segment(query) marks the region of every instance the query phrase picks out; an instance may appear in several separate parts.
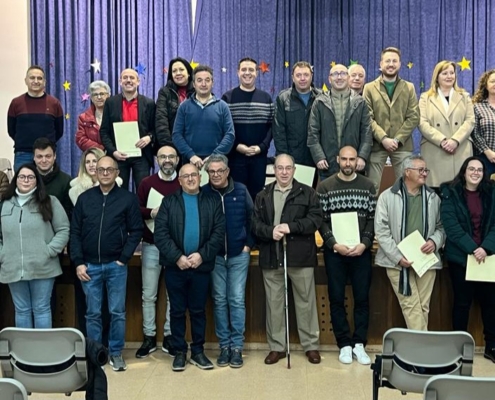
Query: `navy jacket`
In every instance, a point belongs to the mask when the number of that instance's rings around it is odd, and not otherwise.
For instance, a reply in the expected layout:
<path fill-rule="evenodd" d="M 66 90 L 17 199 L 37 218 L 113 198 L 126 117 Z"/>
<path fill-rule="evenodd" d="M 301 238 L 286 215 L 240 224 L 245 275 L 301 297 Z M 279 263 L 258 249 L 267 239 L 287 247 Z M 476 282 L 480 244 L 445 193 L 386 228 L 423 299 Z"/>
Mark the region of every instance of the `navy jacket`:
<path fill-rule="evenodd" d="M 81 194 L 76 203 L 72 216 L 70 240 L 70 251 L 71 259 L 76 266 L 88 263 L 98 264 L 119 261 L 126 265 L 133 255 L 134 251 L 141 239 L 143 231 L 143 224 L 139 206 L 137 196 L 115 185 L 113 189 L 105 196 L 99 186 L 90 189 Z"/>
<path fill-rule="evenodd" d="M 254 239 L 251 233 L 251 227 L 253 208 L 253 202 L 245 185 L 238 182 L 234 182 L 230 176 L 229 178 L 227 191 L 223 195 L 210 184 L 201 187 L 205 193 L 213 193 L 218 195 L 222 202 L 222 206 L 226 222 L 225 249 L 222 248 L 221 255 L 227 254 L 227 257 L 234 257 L 240 254 L 245 246 L 252 248 L 254 244 Z"/>

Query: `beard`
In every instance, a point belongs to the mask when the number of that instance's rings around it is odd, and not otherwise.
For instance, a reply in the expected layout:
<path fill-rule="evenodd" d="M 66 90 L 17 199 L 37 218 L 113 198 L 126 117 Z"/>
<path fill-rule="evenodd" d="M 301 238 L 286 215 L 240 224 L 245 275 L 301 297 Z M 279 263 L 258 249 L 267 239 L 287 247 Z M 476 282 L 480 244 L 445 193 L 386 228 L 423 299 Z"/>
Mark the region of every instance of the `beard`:
<path fill-rule="evenodd" d="M 175 165 L 171 165 L 169 164 L 167 165 L 162 165 L 160 168 L 161 172 L 165 175 L 170 176 L 175 172 Z"/>
<path fill-rule="evenodd" d="M 354 174 L 355 170 L 353 168 L 349 167 L 350 168 L 346 168 L 342 169 L 341 167 L 340 171 L 343 175 L 348 176 L 350 176 Z"/>

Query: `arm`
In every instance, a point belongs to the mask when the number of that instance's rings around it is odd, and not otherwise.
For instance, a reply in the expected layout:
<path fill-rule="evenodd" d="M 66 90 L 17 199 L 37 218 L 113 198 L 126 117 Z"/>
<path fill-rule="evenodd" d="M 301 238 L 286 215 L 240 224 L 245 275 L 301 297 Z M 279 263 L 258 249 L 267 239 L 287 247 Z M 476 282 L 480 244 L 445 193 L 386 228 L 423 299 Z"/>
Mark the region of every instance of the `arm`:
<path fill-rule="evenodd" d="M 257 239 L 267 242 L 273 241 L 273 230 L 274 228 L 273 223 L 265 223 L 264 218 L 263 211 L 265 208 L 264 204 L 263 197 L 261 193 L 256 196 L 255 203 L 253 212 L 252 225 L 252 232 Z"/>
<path fill-rule="evenodd" d="M 84 124 L 83 114 L 78 116 L 77 132 L 76 130 L 75 141 L 77 146 L 83 151 L 84 151 L 90 148 L 95 148 L 104 149 L 103 145 L 89 138 L 88 132 L 88 128 Z"/>
<path fill-rule="evenodd" d="M 395 135 L 395 139 L 397 139 L 400 143 L 404 144 L 410 137 L 414 129 L 418 126 L 419 120 L 418 100 L 417 99 L 415 90 L 413 84 L 408 84 L 408 89 L 409 93 L 408 104 L 404 121 L 402 125 Z"/>
<path fill-rule="evenodd" d="M 166 92 L 166 90 L 163 86 L 159 91 L 156 103 L 155 124 L 155 128 L 156 140 L 159 147 L 166 145 L 172 144 L 172 135 L 171 128 L 169 125 L 169 116 Z"/>
<path fill-rule="evenodd" d="M 322 211 L 322 221 L 319 228 L 319 231 L 324 243 L 328 248 L 332 250 L 334 245 L 337 244 L 336 240 L 333 234 L 331 227 L 331 212 L 330 207 L 327 206 L 328 203 L 326 191 L 321 182 L 317 185 L 317 193 Z"/>
<path fill-rule="evenodd" d="M 254 247 L 255 242 L 254 238 L 252 234 L 252 220 L 254 208 L 253 202 L 251 197 L 247 189 L 245 187 L 246 203 L 246 243 L 245 245 L 252 249 L 253 245 Z"/>
<path fill-rule="evenodd" d="M 4 173 L 0 171 L 0 200 L 2 199 L 3 195 L 3 194 L 7 189 L 9 185 L 9 181 L 7 175 Z"/>
<path fill-rule="evenodd" d="M 126 226 L 127 234 L 122 252 L 118 260 L 123 264 L 127 264 L 133 255 L 136 248 L 142 238 L 143 230 L 143 223 L 137 199 L 135 195 L 132 195 L 132 197 L 128 203 L 126 210 Z"/>
<path fill-rule="evenodd" d="M 436 250 L 437 251 L 444 245 L 445 241 L 445 237 L 446 237 L 444 228 L 442 222 L 440 208 L 440 199 L 437 194 L 432 194 L 433 198 L 432 203 L 434 206 L 434 210 L 436 210 L 435 221 L 435 229 L 433 233 L 428 237 L 428 240 L 432 240 L 435 244 Z"/>
<path fill-rule="evenodd" d="M 165 197 L 162 201 L 161 205 L 155 220 L 155 225 L 154 238 L 155 244 L 158 249 L 166 258 L 169 265 L 175 265 L 176 263 L 183 254 L 172 238 L 170 233 L 169 218 L 169 214 L 171 211 L 171 201 Z"/>
<path fill-rule="evenodd" d="M 83 202 L 79 200 L 76 204 L 72 213 L 72 217 L 70 227 L 70 257 L 76 267 L 77 266 L 84 264 L 83 252 L 82 243 L 82 226 L 84 217 L 83 208 Z"/>
<path fill-rule="evenodd" d="M 218 146 L 213 150 L 213 154 L 222 154 L 227 155 L 230 151 L 234 143 L 235 137 L 234 126 L 231 114 L 228 106 L 225 102 L 221 100 L 220 102 L 222 110 L 222 115 L 223 127 L 222 129 L 223 137 Z"/>
<path fill-rule="evenodd" d="M 70 188 L 71 190 L 70 183 L 70 179 L 68 179 L 65 186 L 63 193 L 63 197 L 61 203 L 61 204 L 64 209 L 69 220 L 70 221 L 73 209 L 73 204 L 69 194 Z"/>
<path fill-rule="evenodd" d="M 321 224 L 323 219 L 323 215 L 318 198 L 316 193 L 313 188 L 308 188 L 309 190 L 308 202 L 306 214 L 304 217 L 296 219 L 288 224 L 291 234 L 302 235 L 307 235 L 314 234 Z"/>
<path fill-rule="evenodd" d="M 185 163 L 189 161 L 195 154 L 191 147 L 187 142 L 185 138 L 186 122 L 185 108 L 187 104 L 187 100 L 179 106 L 174 124 L 172 137 L 173 143 L 178 150 L 180 155 L 183 157 L 183 162 Z"/>
<path fill-rule="evenodd" d="M 459 144 L 462 143 L 469 138 L 474 127 L 475 123 L 474 108 L 470 97 L 467 93 L 463 95 L 463 101 L 465 109 L 465 115 L 464 120 L 462 124 L 454 134 L 452 137 L 452 139 L 456 140 Z"/>
<path fill-rule="evenodd" d="M 377 203 L 377 199 L 376 190 L 374 185 L 370 185 L 369 192 L 369 200 L 366 221 L 366 223 L 363 231 L 360 232 L 361 236 L 361 241 L 367 248 L 371 248 L 373 244 L 375 236 L 374 228 L 375 214 Z"/>
<path fill-rule="evenodd" d="M 63 110 L 61 104 L 57 100 L 58 106 L 57 104 L 57 109 L 55 115 L 56 115 L 55 120 L 55 133 L 56 141 L 57 141 L 63 136 L 64 130 L 64 120 L 65 118 Z"/>
<path fill-rule="evenodd" d="M 369 110 L 367 106 L 366 102 L 363 102 L 361 109 L 360 134 L 360 145 L 358 151 L 358 156 L 367 162 L 369 161 L 369 159 L 373 143 L 373 139 L 371 125 L 371 120 Z"/>
<path fill-rule="evenodd" d="M 140 184 L 137 191 L 138 200 L 141 214 L 143 220 L 147 220 L 152 219 L 151 214 L 152 209 L 151 208 L 147 208 L 147 201 L 150 189 L 144 180 L 140 182 Z"/>
<path fill-rule="evenodd" d="M 388 191 L 381 194 L 379 198 L 378 198 L 374 224 L 375 234 L 380 247 L 388 258 L 397 266 L 403 257 L 392 235 L 390 224 L 397 221 L 390 221 L 389 217 L 388 206 L 386 199 L 386 195 L 391 195 L 389 191 Z"/>
<path fill-rule="evenodd" d="M 107 155 L 112 156 L 115 151 L 117 150 L 112 138 L 113 128 L 111 119 L 110 115 L 111 113 L 110 105 L 111 99 L 109 99 L 105 102 L 102 121 L 100 128 L 100 136 L 103 145 L 107 152 Z"/>
<path fill-rule="evenodd" d="M 270 116 L 269 120 L 266 125 L 267 125 L 267 132 L 265 138 L 262 143 L 259 144 L 262 153 L 266 153 L 269 149 L 272 138 L 273 121 L 274 111 L 274 105 L 272 102 L 270 105 Z"/>
<path fill-rule="evenodd" d="M 276 98 L 276 106 L 274 123 L 275 127 L 273 131 L 273 136 L 276 154 L 288 154 L 288 148 L 286 128 L 286 115 L 284 105 L 280 95 Z"/>
<path fill-rule="evenodd" d="M 225 233 L 225 216 L 222 210 L 222 206 L 220 201 L 211 199 L 214 201 L 213 217 L 212 215 L 213 224 L 211 232 L 209 232 L 209 236 L 202 246 L 197 251 L 201 256 L 203 262 L 208 261 L 214 260 L 216 256 L 221 249 L 224 243 Z"/>
<path fill-rule="evenodd" d="M 7 117 L 7 127 L 9 136 L 14 140 L 15 140 L 17 124 L 17 117 L 16 115 L 14 102 L 11 102 L 8 110 Z"/>
<path fill-rule="evenodd" d="M 427 94 L 423 93 L 420 98 L 419 104 L 420 118 L 420 122 L 418 126 L 420 132 L 425 139 L 439 147 L 442 141 L 446 139 L 445 135 L 443 134 L 432 126 L 428 117 L 428 107 L 430 107 Z"/>
<path fill-rule="evenodd" d="M 387 137 L 387 135 L 383 128 L 376 122 L 373 108 L 374 106 L 372 92 L 374 89 L 375 82 L 372 82 L 365 85 L 363 92 L 363 97 L 367 104 L 371 121 L 371 127 L 373 136 L 375 140 L 379 143 L 381 143 L 383 139 Z"/>
<path fill-rule="evenodd" d="M 50 195 L 53 215 L 52 218 L 51 223 L 54 233 L 54 235 L 50 242 L 47 245 L 50 251 L 50 256 L 55 257 L 63 251 L 69 240 L 70 229 L 69 220 L 63 209 L 63 208 L 59 201 L 54 197 Z"/>
<path fill-rule="evenodd" d="M 309 147 L 314 163 L 318 164 L 319 161 L 326 160 L 326 156 L 324 151 L 320 143 L 321 137 L 321 115 L 318 106 L 321 102 L 319 100 L 315 100 L 310 113 L 308 124 L 307 145 Z"/>

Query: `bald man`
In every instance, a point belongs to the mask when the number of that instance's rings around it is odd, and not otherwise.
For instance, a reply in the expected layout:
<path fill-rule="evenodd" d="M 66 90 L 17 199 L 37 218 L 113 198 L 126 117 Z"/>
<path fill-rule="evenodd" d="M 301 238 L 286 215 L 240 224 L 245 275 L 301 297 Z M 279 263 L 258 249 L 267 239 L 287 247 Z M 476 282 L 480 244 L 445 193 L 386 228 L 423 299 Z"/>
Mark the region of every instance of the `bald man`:
<path fill-rule="evenodd" d="M 117 161 L 121 179 L 123 180 L 122 188 L 129 189 L 131 170 L 135 188 L 138 187 L 143 178 L 150 175 L 150 171 L 153 166 L 153 149 L 155 125 L 155 104 L 153 100 L 137 93 L 140 81 L 137 71 L 131 69 L 124 69 L 120 76 L 119 82 L 122 89 L 121 93 L 106 99 L 100 131 L 102 142 L 108 155 Z M 133 156 L 116 147 L 114 124 L 121 122 L 134 122 L 138 122 L 139 138 L 134 145 L 141 150 L 141 156 Z"/>
<path fill-rule="evenodd" d="M 366 72 L 363 66 L 359 64 L 354 64 L 349 67 L 348 71 L 349 75 L 349 86 L 353 93 L 361 95 L 363 90 L 366 79 Z"/>

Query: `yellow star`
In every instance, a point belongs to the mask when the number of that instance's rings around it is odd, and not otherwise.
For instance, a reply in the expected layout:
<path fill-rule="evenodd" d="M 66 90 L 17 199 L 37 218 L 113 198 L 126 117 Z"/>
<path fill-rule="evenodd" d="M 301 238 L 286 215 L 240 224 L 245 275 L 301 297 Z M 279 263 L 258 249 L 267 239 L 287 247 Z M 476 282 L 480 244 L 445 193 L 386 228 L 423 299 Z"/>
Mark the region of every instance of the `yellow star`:
<path fill-rule="evenodd" d="M 410 61 L 407 65 L 407 66 L 410 70 L 412 68 L 414 64 L 411 62 Z"/>
<path fill-rule="evenodd" d="M 71 89 L 70 87 L 71 83 L 66 80 L 63 84 L 64 90 L 67 91 Z"/>
<path fill-rule="evenodd" d="M 456 63 L 461 67 L 461 71 L 464 71 L 466 69 L 471 70 L 470 64 L 471 60 L 468 60 L 463 56 L 462 60 L 459 62 Z"/>
<path fill-rule="evenodd" d="M 285 68 L 288 68 L 289 67 L 289 63 L 290 62 L 286 61 L 284 63 Z"/>
<path fill-rule="evenodd" d="M 191 60 L 190 64 L 193 70 L 200 64 L 198 63 L 193 60 Z"/>
<path fill-rule="evenodd" d="M 324 92 L 328 92 L 328 89 L 325 83 L 324 83 L 322 87 L 322 91 Z"/>
<path fill-rule="evenodd" d="M 65 117 L 66 120 L 70 119 L 70 115 L 71 114 L 67 113 L 66 112 Z"/>
<path fill-rule="evenodd" d="M 330 64 L 331 67 L 333 68 L 336 64 L 335 60 L 334 62 L 333 60 Z"/>

